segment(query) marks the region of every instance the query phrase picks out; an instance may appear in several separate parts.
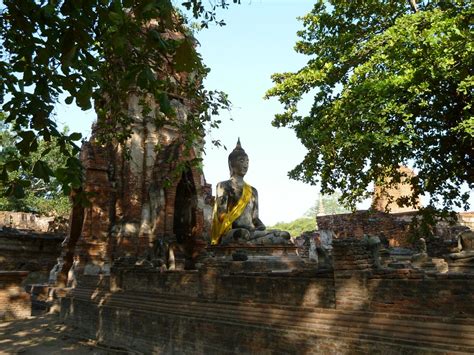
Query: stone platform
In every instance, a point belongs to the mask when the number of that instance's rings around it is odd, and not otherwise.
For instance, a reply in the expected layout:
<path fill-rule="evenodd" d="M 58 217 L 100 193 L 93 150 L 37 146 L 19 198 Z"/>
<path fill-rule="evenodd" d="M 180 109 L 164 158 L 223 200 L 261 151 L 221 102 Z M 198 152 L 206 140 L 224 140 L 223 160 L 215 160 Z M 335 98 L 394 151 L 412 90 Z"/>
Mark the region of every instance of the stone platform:
<path fill-rule="evenodd" d="M 301 258 L 298 255 L 296 246 L 291 245 L 281 246 L 254 246 L 240 245 L 238 246 L 211 246 L 207 248 L 208 257 L 201 263 L 207 267 L 218 267 L 223 273 L 254 272 L 292 272 L 298 270 L 302 270 L 308 267 L 316 268 L 318 266 L 313 263 L 306 262 Z"/>
<path fill-rule="evenodd" d="M 473 273 L 474 275 L 474 257 L 473 257 L 469 259 L 453 260 L 448 260 L 449 270 L 452 271 L 456 272 Z"/>
<path fill-rule="evenodd" d="M 238 251 L 244 251 L 247 255 L 252 256 L 259 256 L 290 257 L 294 257 L 298 256 L 297 247 L 293 245 L 268 245 L 270 246 L 262 245 L 236 245 L 234 246 L 210 246 L 206 248 L 209 254 L 216 257 L 230 256 Z"/>

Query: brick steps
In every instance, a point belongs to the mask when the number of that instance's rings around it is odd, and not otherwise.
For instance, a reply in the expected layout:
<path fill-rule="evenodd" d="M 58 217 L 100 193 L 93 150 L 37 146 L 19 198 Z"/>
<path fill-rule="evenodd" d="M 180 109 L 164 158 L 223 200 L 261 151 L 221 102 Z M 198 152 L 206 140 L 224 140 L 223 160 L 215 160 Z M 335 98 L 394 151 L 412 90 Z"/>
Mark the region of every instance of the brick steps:
<path fill-rule="evenodd" d="M 474 353 L 474 320 L 470 319 L 412 315 L 394 315 L 386 313 L 374 313 L 325 309 L 303 309 L 296 307 L 277 306 L 261 304 L 241 304 L 234 302 L 210 302 L 181 298 L 174 295 L 164 299 L 163 295 L 140 293 L 94 293 L 94 290 L 71 290 L 70 297 L 94 302 L 102 307 L 108 307 L 137 312 L 145 312 L 174 317 L 188 317 L 208 322 L 271 328 L 276 331 L 293 332 L 310 337 L 319 336 L 334 337 L 382 343 L 397 346 L 428 349 L 432 351 Z"/>

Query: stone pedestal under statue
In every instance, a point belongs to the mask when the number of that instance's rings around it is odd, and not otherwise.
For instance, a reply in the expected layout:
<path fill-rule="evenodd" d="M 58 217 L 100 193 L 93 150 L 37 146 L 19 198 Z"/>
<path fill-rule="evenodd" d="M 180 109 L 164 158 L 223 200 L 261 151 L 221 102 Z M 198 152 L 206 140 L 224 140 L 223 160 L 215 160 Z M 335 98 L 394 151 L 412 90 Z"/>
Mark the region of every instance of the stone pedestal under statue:
<path fill-rule="evenodd" d="M 202 263 L 208 267 L 210 266 L 219 267 L 225 273 L 230 273 L 253 272 L 257 273 L 274 272 L 293 272 L 310 268 L 317 269 L 317 263 L 306 262 L 298 255 L 296 246 L 290 245 L 242 245 L 240 246 L 211 246 L 207 248 L 207 257 L 203 259 Z"/>

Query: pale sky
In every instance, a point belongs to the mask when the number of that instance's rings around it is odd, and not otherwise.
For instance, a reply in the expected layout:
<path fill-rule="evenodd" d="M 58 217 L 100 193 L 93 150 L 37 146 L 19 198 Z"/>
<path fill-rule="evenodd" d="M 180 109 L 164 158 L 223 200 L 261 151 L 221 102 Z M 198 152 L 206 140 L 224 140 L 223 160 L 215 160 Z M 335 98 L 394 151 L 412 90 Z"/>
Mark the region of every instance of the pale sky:
<path fill-rule="evenodd" d="M 231 5 L 229 9 L 218 13 L 228 25 L 221 27 L 213 26 L 196 34 L 200 44 L 198 50 L 201 54 L 204 62 L 211 70 L 205 83 L 207 88 L 221 90 L 227 93 L 233 105 L 231 112 L 223 112 L 220 118 L 223 122 L 220 129 L 213 131 L 207 138 L 208 143 L 211 139 L 220 139 L 228 150 L 207 144 L 204 159 L 204 172 L 207 182 L 214 186 L 220 181 L 228 179 L 227 157 L 239 137 L 250 159 L 250 168 L 245 180 L 259 191 L 260 215 L 263 222 L 269 226 L 279 221 L 289 222 L 301 216 L 313 205 L 318 193 L 319 188 L 289 179 L 286 174 L 304 158 L 305 150 L 295 136 L 292 130 L 274 128 L 271 124 L 274 114 L 281 111 L 281 106 L 275 99 L 269 100 L 262 99 L 266 90 L 273 86 L 270 77 L 274 72 L 292 71 L 302 67 L 308 59 L 294 52 L 293 47 L 297 39 L 296 32 L 303 27 L 296 17 L 304 15 L 311 10 L 312 1 L 304 0 L 267 0 L 249 1 L 243 0 L 241 5 Z M 82 112 L 72 106 L 61 104 L 57 110 L 57 121 L 70 127 L 71 131 L 79 131 L 85 136 L 89 136 L 92 122 L 95 118 L 93 110 Z"/>
<path fill-rule="evenodd" d="M 303 159 L 305 150 L 292 130 L 284 128 L 277 129 L 270 124 L 275 114 L 282 111 L 282 107 L 276 99 L 264 100 L 263 96 L 268 89 L 272 87 L 271 75 L 276 72 L 295 71 L 302 67 L 308 59 L 292 50 L 297 40 L 296 32 L 303 27 L 296 17 L 305 15 L 311 10 L 313 1 L 303 0 L 264 0 L 248 2 L 244 0 L 241 4 L 220 12 L 227 25 L 223 27 L 204 30 L 196 35 L 201 44 L 200 51 L 206 65 L 212 69 L 205 83 L 207 87 L 222 90 L 228 94 L 233 106 L 232 112 L 222 114 L 223 122 L 221 129 L 211 132 L 211 138 L 219 138 L 228 150 L 214 148 L 208 141 L 204 163 L 204 171 L 208 182 L 214 185 L 219 181 L 228 179 L 227 156 L 235 146 L 238 136 L 251 161 L 245 180 L 259 191 L 260 217 L 265 224 L 270 225 L 280 221 L 288 222 L 302 216 L 315 202 L 319 189 L 288 178 L 287 173 Z"/>

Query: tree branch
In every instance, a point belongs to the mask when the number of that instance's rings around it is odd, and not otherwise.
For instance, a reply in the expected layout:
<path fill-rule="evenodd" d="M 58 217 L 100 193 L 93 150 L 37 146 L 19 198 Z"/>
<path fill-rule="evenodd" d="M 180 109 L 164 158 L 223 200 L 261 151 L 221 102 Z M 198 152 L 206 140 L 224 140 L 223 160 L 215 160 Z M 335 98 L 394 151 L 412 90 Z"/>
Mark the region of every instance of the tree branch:
<path fill-rule="evenodd" d="M 414 13 L 417 13 L 418 12 L 418 8 L 416 2 L 416 0 L 408 0 L 409 3 Z"/>

